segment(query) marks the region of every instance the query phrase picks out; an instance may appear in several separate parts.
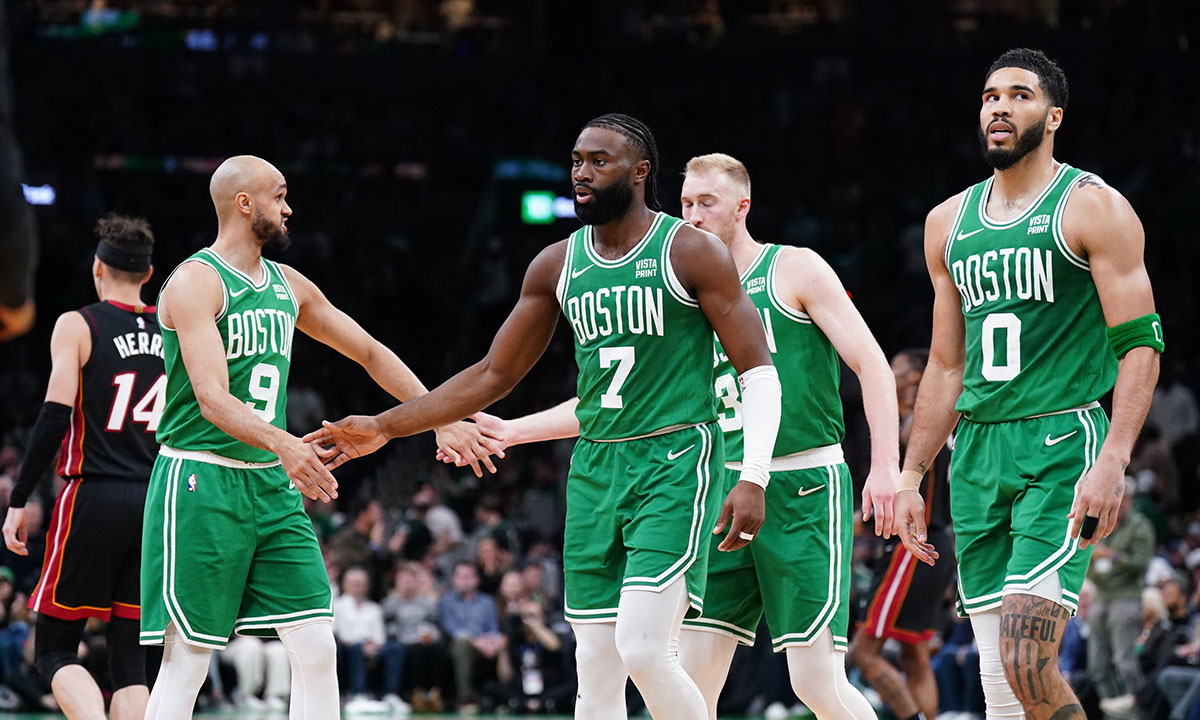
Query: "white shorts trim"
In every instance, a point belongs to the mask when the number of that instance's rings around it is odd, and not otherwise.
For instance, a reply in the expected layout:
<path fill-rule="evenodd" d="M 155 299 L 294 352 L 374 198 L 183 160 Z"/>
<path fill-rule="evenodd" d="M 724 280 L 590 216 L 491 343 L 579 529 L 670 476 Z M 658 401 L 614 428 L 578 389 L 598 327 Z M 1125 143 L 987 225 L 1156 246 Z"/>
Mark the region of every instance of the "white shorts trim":
<path fill-rule="evenodd" d="M 159 454 L 168 458 L 189 460 L 236 469 L 259 469 L 275 467 L 282 463 L 277 459 L 273 462 L 263 463 L 248 462 L 229 458 L 206 451 L 194 451 L 180 450 L 163 445 L 159 449 Z"/>

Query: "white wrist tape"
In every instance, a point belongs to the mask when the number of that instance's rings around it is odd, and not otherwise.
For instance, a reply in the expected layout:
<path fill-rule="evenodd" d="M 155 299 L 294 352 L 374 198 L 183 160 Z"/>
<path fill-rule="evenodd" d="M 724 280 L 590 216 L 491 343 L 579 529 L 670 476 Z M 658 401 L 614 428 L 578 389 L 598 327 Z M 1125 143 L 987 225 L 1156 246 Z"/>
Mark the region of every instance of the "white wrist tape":
<path fill-rule="evenodd" d="M 742 465 L 739 481 L 751 482 L 765 489 L 769 481 L 769 470 L 781 417 L 781 386 L 776 368 L 770 364 L 753 368 L 741 374 L 739 378 L 742 399 L 744 446 Z"/>

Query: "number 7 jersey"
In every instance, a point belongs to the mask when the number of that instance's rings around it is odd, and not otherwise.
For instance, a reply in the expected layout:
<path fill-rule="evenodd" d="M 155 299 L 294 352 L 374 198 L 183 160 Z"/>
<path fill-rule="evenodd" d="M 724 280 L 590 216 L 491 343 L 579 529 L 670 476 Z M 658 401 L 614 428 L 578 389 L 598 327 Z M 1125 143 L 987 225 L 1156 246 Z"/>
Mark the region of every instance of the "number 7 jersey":
<path fill-rule="evenodd" d="M 689 296 L 669 264 L 672 242 L 684 221 L 659 212 L 643 239 L 621 258 L 609 262 L 594 251 L 592 227 L 585 226 L 568 237 L 566 258 L 556 294 L 573 333 L 578 370 L 577 413 L 582 438 L 600 441 L 626 440 L 655 434 L 663 430 L 715 421 L 711 363 L 713 330 L 697 301 Z"/>
<path fill-rule="evenodd" d="M 1063 163 L 1045 189 L 1018 218 L 1002 223 L 987 217 L 986 206 L 993 178 L 968 188 L 945 247 L 945 263 L 960 294 L 965 328 L 965 362 L 962 391 L 955 408 L 971 421 L 990 423 L 1008 421 L 1088 405 L 1113 388 L 1118 366 L 1107 340 L 1105 319 L 1087 259 L 1079 257 L 1067 244 L 1062 231 L 1062 218 L 1071 193 L 1086 173 Z"/>
<path fill-rule="evenodd" d="M 234 268 L 210 248 L 204 248 L 183 262 L 199 262 L 213 269 L 221 279 L 224 299 L 216 322 L 228 368 L 230 394 L 247 405 L 264 421 L 286 430 L 286 388 L 290 367 L 291 351 L 298 306 L 291 289 L 278 264 L 266 259 L 260 259 L 261 279 L 256 283 L 248 276 Z M 237 440 L 203 418 L 182 358 L 176 331 L 161 323 L 167 380 L 166 404 L 158 432 L 158 442 L 175 450 L 206 451 L 231 459 L 259 463 L 276 461 L 276 455 Z"/>

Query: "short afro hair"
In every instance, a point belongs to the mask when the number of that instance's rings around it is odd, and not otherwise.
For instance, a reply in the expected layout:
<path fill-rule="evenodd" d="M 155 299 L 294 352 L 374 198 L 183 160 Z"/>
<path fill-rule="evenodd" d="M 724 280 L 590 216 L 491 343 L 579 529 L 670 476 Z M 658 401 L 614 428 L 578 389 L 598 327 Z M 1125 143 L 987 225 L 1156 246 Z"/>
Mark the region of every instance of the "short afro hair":
<path fill-rule="evenodd" d="M 1014 67 L 1027 70 L 1038 76 L 1041 86 L 1051 105 L 1066 109 L 1069 97 L 1069 88 L 1067 78 L 1060 66 L 1041 51 L 1025 48 L 1015 48 L 1007 51 L 994 61 L 988 69 L 985 80 L 998 70 L 1007 67 Z"/>

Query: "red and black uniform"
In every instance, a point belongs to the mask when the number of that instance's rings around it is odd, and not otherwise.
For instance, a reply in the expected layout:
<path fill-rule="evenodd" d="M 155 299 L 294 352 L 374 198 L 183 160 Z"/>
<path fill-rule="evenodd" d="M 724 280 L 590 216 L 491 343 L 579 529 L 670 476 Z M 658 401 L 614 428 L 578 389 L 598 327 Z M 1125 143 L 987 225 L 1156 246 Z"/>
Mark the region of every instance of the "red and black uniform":
<path fill-rule="evenodd" d="M 904 546 L 897 535 L 879 545 L 880 554 L 875 558 L 875 571 L 863 621 L 858 624 L 858 630 L 875 637 L 890 638 L 909 644 L 928 642 L 940 629 L 941 619 L 945 612 L 944 597 L 955 572 L 952 525 L 950 514 L 949 482 L 950 445 L 942 448 L 919 488 L 925 501 L 928 542 L 936 548 L 940 556 L 932 567 L 915 558 Z"/>
<path fill-rule="evenodd" d="M 80 308 L 91 334 L 92 351 L 80 371 L 79 387 L 60 452 L 57 473 L 68 481 L 56 502 L 47 531 L 47 548 L 41 577 L 28 602 L 29 609 L 64 620 L 94 617 L 107 621 L 112 616 L 134 620 L 140 617 L 139 579 L 142 517 L 148 480 L 157 451 L 155 434 L 165 399 L 165 380 L 161 338 L 153 306 L 133 307 L 108 300 Z"/>

